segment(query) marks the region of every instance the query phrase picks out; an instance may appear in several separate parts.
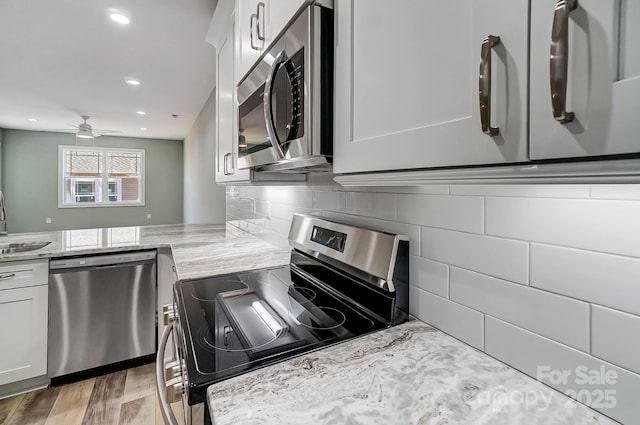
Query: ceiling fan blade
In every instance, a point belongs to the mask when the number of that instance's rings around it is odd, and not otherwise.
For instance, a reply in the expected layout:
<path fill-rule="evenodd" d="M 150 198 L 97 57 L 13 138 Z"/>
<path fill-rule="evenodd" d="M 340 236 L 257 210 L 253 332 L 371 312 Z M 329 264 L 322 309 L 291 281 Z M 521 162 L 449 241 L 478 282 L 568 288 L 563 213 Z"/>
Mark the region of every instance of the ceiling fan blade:
<path fill-rule="evenodd" d="M 94 127 L 93 131 L 94 133 L 98 132 L 104 134 L 119 134 L 123 132 L 119 130 L 98 129 L 95 129 Z"/>

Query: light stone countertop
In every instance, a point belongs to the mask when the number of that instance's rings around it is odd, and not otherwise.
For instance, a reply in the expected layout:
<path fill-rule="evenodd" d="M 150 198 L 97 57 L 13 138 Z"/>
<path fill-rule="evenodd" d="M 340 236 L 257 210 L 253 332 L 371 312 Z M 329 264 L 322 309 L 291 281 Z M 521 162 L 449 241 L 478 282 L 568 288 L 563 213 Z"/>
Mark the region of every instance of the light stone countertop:
<path fill-rule="evenodd" d="M 477 350 L 419 321 L 414 321 L 351 340 L 212 385 L 208 389 L 208 401 L 214 425 L 293 425 L 306 424 L 329 425 L 411 425 L 426 424 L 521 425 L 551 424 L 612 425 L 617 423 Z"/>
<path fill-rule="evenodd" d="M 180 224 L 172 225 L 138 226 L 13 234 L 0 238 L 0 245 L 21 242 L 52 241 L 48 246 L 34 251 L 0 255 L 0 262 L 116 252 L 145 249 L 170 248 L 175 262 L 178 279 L 188 279 L 289 264 L 290 249 L 284 242 L 275 243 L 261 239 L 232 225 Z"/>

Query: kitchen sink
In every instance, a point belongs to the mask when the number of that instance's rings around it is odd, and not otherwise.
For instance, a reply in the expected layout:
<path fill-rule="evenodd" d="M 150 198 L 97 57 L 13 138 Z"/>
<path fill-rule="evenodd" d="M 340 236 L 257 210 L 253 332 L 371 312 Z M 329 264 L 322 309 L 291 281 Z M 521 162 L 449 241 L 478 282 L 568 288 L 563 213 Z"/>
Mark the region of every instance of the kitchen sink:
<path fill-rule="evenodd" d="M 43 242 L 26 242 L 18 243 L 0 244 L 0 254 L 5 254 L 31 251 L 43 248 L 51 243 L 51 241 L 47 241 Z"/>

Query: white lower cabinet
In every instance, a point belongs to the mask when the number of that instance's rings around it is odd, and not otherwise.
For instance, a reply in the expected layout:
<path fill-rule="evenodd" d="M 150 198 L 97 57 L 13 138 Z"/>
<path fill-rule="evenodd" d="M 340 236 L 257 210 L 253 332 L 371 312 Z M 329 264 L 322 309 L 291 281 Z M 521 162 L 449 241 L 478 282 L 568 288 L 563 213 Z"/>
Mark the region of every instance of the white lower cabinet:
<path fill-rule="evenodd" d="M 336 25 L 336 47 L 334 172 L 339 173 L 377 171 L 482 164 L 492 164 L 527 161 L 527 55 L 529 2 L 525 0 L 470 0 L 443 2 L 416 0 L 406 0 L 399 3 L 386 0 L 342 0 L 335 3 Z M 485 38 L 494 42 L 484 48 L 486 63 L 492 65 L 483 69 L 483 81 L 492 83 L 481 107 L 479 92 L 481 80 L 479 64 Z M 485 134 L 481 125 L 481 110 L 491 113 L 486 127 L 498 128 L 491 134 Z"/>
<path fill-rule="evenodd" d="M 6 263 L 0 266 L 0 326 L 0 338 L 2 349 L 0 353 L 0 386 L 28 379 L 46 375 L 47 371 L 47 340 L 48 308 L 47 261 L 36 263 L 35 274 L 33 268 L 34 262 L 22 262 Z"/>

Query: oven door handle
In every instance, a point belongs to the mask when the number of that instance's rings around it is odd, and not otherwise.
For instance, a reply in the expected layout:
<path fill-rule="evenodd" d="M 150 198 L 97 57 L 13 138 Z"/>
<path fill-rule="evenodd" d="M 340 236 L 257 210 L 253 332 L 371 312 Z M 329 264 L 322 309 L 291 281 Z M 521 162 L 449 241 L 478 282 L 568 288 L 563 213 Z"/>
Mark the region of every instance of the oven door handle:
<path fill-rule="evenodd" d="M 276 153 L 280 160 L 285 158 L 285 154 L 280 144 L 276 131 L 273 119 L 272 100 L 272 91 L 275 80 L 275 76 L 278 70 L 279 66 L 288 60 L 286 52 L 282 49 L 275 58 L 265 84 L 263 99 L 265 120 L 267 132 L 271 143 L 276 152 Z"/>
<path fill-rule="evenodd" d="M 179 425 L 175 417 L 167 400 L 166 390 L 164 376 L 164 356 L 169 337 L 173 329 L 174 323 L 169 323 L 165 328 L 158 349 L 156 357 L 156 384 L 159 403 L 164 421 L 165 425 Z"/>

